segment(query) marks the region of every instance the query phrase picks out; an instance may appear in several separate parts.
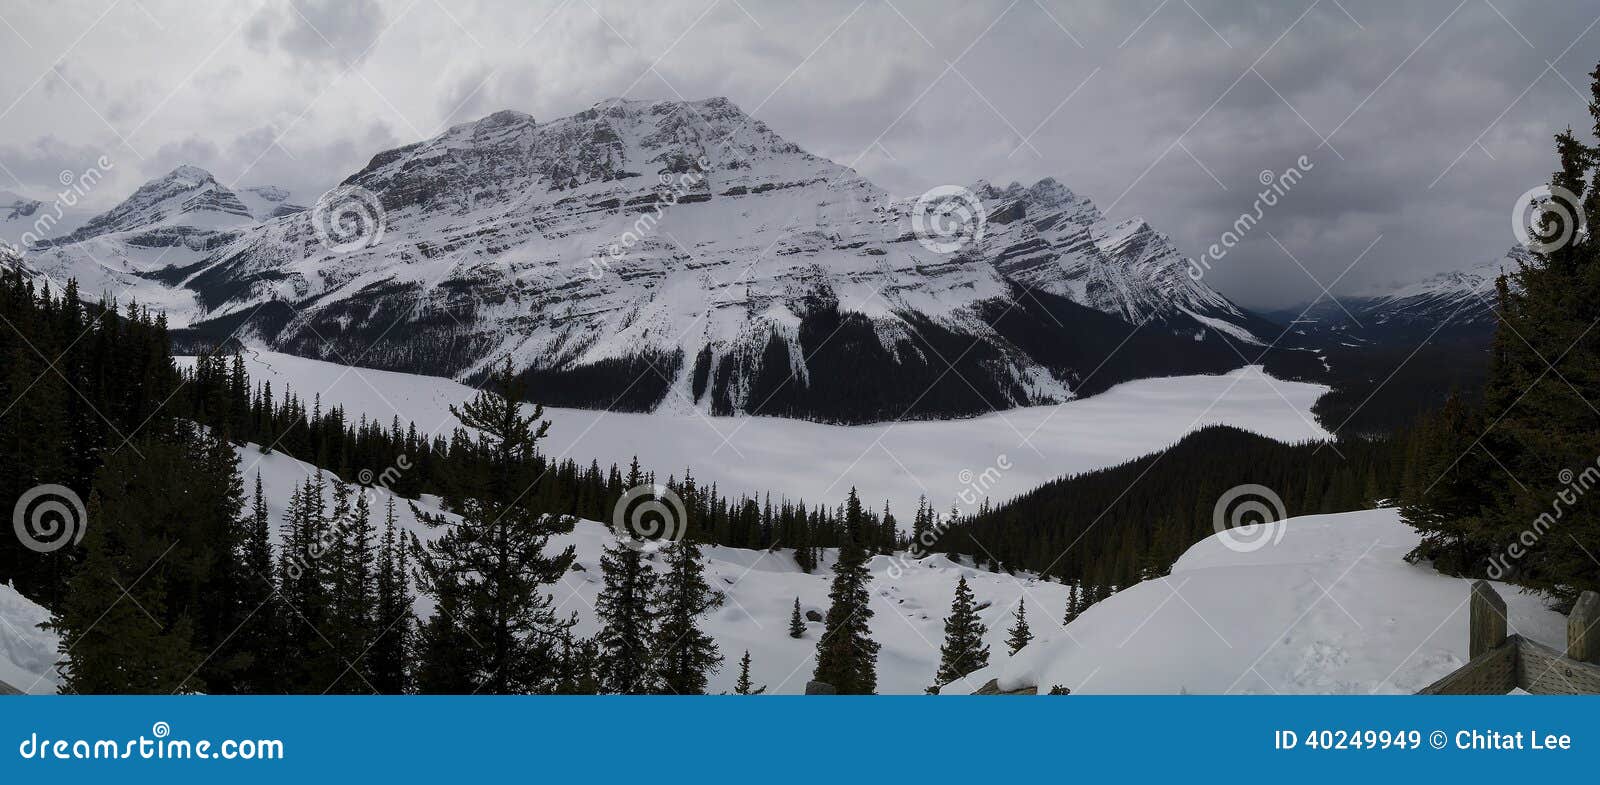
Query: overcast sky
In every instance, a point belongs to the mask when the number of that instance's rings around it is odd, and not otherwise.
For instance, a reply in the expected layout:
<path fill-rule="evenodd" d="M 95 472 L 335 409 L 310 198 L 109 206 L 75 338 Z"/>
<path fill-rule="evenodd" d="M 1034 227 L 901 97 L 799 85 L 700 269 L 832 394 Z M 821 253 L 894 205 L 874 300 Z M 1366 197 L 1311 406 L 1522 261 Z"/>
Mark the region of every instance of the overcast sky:
<path fill-rule="evenodd" d="M 506 107 L 554 120 L 612 96 L 673 99 L 726 95 L 794 143 L 857 169 L 895 194 L 913 195 L 936 185 L 1055 177 L 1117 218 L 1142 215 L 1197 256 L 1253 205 L 1263 169 L 1279 173 L 1306 155 L 1312 170 L 1208 275 L 1207 281 L 1246 306 L 1268 309 L 1306 300 L 1323 291 L 1356 292 L 1486 261 L 1510 247 L 1513 202 L 1553 170 L 1552 133 L 1569 125 L 1589 134 L 1588 74 L 1600 59 L 1600 5 L 1594 2 L 1290 0 L 1249 9 L 1231 0 L 1136 0 L 1125 2 L 866 0 L 767 3 L 760 0 L 457 2 L 446 0 L 269 0 L 262 2 L 92 1 L 0 5 L 0 188 L 48 200 L 62 170 L 80 172 L 105 155 L 115 166 L 91 200 L 108 207 L 143 181 L 185 162 L 207 167 L 228 185 L 282 184 L 307 203 L 379 152 Z"/>

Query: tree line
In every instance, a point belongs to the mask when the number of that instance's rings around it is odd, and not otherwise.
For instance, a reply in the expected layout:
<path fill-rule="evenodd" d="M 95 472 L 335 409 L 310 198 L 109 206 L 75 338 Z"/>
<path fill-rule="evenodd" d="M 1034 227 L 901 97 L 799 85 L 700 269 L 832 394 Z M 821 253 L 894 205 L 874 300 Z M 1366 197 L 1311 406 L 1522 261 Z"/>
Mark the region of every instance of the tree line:
<path fill-rule="evenodd" d="M 1402 516 L 1423 535 L 1411 558 L 1431 560 L 1448 573 L 1513 581 L 1552 599 L 1557 608 L 1566 608 L 1583 590 L 1600 590 L 1600 507 L 1585 495 L 1600 481 L 1600 332 L 1600 248 L 1593 234 L 1600 221 L 1600 147 L 1567 129 L 1555 136 L 1557 167 L 1542 200 L 1522 207 L 1530 221 L 1531 258 L 1500 277 L 1495 288 L 1497 322 L 1492 344 L 1488 379 L 1480 403 L 1471 396 L 1456 396 L 1421 422 L 1408 442 Z M 1600 68 L 1590 74 L 1592 137 L 1600 137 Z"/>

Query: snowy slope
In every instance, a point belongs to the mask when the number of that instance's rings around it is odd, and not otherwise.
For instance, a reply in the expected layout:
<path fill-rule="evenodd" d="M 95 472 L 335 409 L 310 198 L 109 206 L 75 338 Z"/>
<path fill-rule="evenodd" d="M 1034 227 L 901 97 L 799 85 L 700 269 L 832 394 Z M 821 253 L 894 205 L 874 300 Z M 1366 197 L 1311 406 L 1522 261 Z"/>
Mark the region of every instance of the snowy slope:
<path fill-rule="evenodd" d="M 803 639 L 789 638 L 786 627 L 796 596 L 803 609 L 825 612 L 834 552 L 824 554 L 825 566 L 810 575 L 801 571 L 788 550 L 769 552 L 706 546 L 708 583 L 727 594 L 728 601 L 705 620 L 702 627 L 715 638 L 725 658 L 723 669 L 711 679 L 709 692 L 731 691 L 737 672 L 737 660 L 747 648 L 752 655 L 752 678 L 774 693 L 800 693 L 810 676 L 821 623 L 810 623 Z M 933 557 L 897 578 L 889 578 L 890 557 L 878 556 L 870 564 L 874 576 L 873 635 L 884 646 L 879 659 L 880 693 L 919 693 L 930 684 L 937 665 L 937 646 L 942 634 L 942 624 L 958 575 L 966 575 L 980 599 L 993 604 L 983 612 L 994 648 L 1001 650 L 1007 612 L 1024 596 L 1053 615 L 1065 606 L 1066 586 L 955 565 L 942 557 Z M 552 551 L 574 544 L 579 566 L 553 592 L 561 616 L 576 611 L 580 619 L 577 634 L 590 636 L 599 628 L 592 609 L 601 587 L 600 551 L 615 539 L 607 524 L 580 520 L 572 534 L 552 539 Z M 272 517 L 281 520 L 292 489 L 315 469 L 280 453 L 263 454 L 253 445 L 239 449 L 241 469 L 251 478 L 260 470 Z M 437 536 L 418 524 L 403 500 L 396 501 L 401 525 L 423 537 Z M 389 498 L 385 491 L 374 490 L 373 508 L 381 511 Z M 417 610 L 424 616 L 433 610 L 426 596 L 418 599 Z"/>
<path fill-rule="evenodd" d="M 872 635 L 882 646 L 878 668 L 880 693 L 921 693 L 936 670 L 943 623 L 958 577 L 966 577 L 982 607 L 992 664 L 943 690 L 946 695 L 967 693 L 995 677 L 1006 690 L 1024 685 L 1066 685 L 1075 693 L 1412 693 L 1466 662 L 1468 583 L 1402 561 L 1417 537 L 1390 509 L 1289 519 L 1281 543 L 1250 553 L 1234 553 L 1212 537 L 1190 548 L 1166 579 L 1137 584 L 1094 606 L 1067 628 L 1059 625 L 1068 587 L 1028 576 L 991 573 L 936 556 L 898 568 L 891 556 L 872 559 Z M 810 623 L 803 639 L 788 638 L 787 621 L 796 596 L 804 611 L 826 611 L 830 572 L 802 573 L 787 551 L 767 552 L 708 546 L 707 577 L 729 600 L 703 622 L 725 655 L 724 668 L 711 680 L 711 692 L 730 691 L 742 651 L 751 651 L 753 681 L 775 693 L 799 693 L 812 673 L 819 623 Z M 55 638 L 35 631 L 44 611 L 0 586 L 0 679 L 25 688 L 55 660 Z M 575 544 L 579 565 L 553 593 L 563 614 L 576 610 L 585 636 L 598 629 L 592 608 L 601 586 L 598 557 L 613 535 L 605 524 L 580 520 L 572 534 L 555 539 L 553 547 Z M 240 449 L 241 467 L 249 477 L 261 471 L 272 516 L 281 519 L 289 492 L 313 470 L 309 465 L 249 446 Z M 1514 632 L 1557 646 L 1564 640 L 1566 619 L 1509 586 L 1500 586 Z M 1026 600 L 1035 640 L 1015 657 L 1006 656 L 1003 640 L 1017 601 Z M 425 536 L 402 501 L 398 506 L 402 526 Z M 375 507 L 382 509 L 388 495 L 376 489 Z M 419 614 L 431 611 L 426 598 L 418 599 Z"/>
<path fill-rule="evenodd" d="M 1065 685 L 1075 693 L 1413 693 L 1467 662 L 1469 581 L 1441 575 L 1425 565 L 1408 565 L 1402 558 L 1419 540 L 1392 508 L 1289 519 L 1281 542 L 1246 554 L 1229 550 L 1215 535 L 1188 549 L 1165 579 L 1139 583 L 1097 604 L 1066 628 L 1033 625 L 1038 638 L 1017 656 L 968 677 L 975 685 L 996 677 L 1004 690 L 1026 685 Z M 1513 587 L 1496 585 L 1507 602 L 1511 630 L 1559 649 L 1565 642 L 1565 619 Z"/>
<path fill-rule="evenodd" d="M 974 505 L 986 495 L 998 503 L 1060 476 L 1114 465 L 1171 445 L 1193 430 L 1212 424 L 1228 424 L 1286 442 L 1327 438 L 1309 412 L 1326 387 L 1271 379 L 1253 368 L 1225 375 L 1164 378 L 1126 383 L 1096 397 L 1048 406 L 1030 407 L 961 420 L 841 426 L 765 417 L 710 417 L 689 413 L 629 414 L 555 408 L 545 410 L 552 425 L 546 448 L 551 455 L 624 466 L 636 455 L 644 466 L 680 476 L 686 463 L 702 482 L 717 482 L 724 492 L 775 493 L 813 503 L 838 501 L 853 483 L 875 503 L 887 498 L 897 511 L 914 509 L 918 495 L 925 495 L 942 511 L 961 493 Z M 277 395 L 290 388 L 306 400 L 319 393 L 325 406 L 341 403 L 353 418 L 365 415 L 387 424 L 396 415 L 427 433 L 448 433 L 458 425 L 446 407 L 471 398 L 474 389 L 447 379 L 350 367 L 260 350 L 246 354 L 246 368 L 253 382 L 270 381 Z M 992 466 L 999 478 L 974 484 Z"/>
<path fill-rule="evenodd" d="M 57 689 L 58 678 L 52 667 L 58 658 L 59 636 L 52 632 L 39 629 L 38 625 L 49 619 L 48 611 L 19 594 L 9 583 L 0 583 L 0 681 L 25 693 L 54 693 Z"/>

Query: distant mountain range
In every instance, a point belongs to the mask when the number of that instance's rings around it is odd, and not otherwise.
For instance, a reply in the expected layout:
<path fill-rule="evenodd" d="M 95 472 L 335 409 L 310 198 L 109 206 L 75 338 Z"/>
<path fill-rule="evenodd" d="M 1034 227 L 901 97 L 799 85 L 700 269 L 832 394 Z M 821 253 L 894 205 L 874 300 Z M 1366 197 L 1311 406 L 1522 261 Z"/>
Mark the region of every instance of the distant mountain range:
<path fill-rule="evenodd" d="M 1527 250 L 1517 245 L 1500 258 L 1390 289 L 1320 301 L 1266 314 L 1288 330 L 1267 357 L 1266 368 L 1278 377 L 1322 381 L 1334 389 L 1317 404 L 1317 412 L 1326 428 L 1362 432 L 1379 432 L 1408 424 L 1417 413 L 1439 404 L 1452 390 L 1475 399 L 1487 375 L 1489 345 L 1495 329 L 1496 279 L 1533 259 Z"/>
<path fill-rule="evenodd" d="M 382 152 L 320 199 L 299 199 L 277 186 L 229 187 L 201 167 L 180 166 L 101 214 L 63 213 L 19 262 L 36 275 L 165 310 L 178 342 L 189 349 L 233 339 L 319 359 L 475 381 L 507 357 L 543 402 L 578 407 L 758 414 L 840 422 L 962 416 L 1089 395 L 1134 378 L 1224 371 L 1258 360 L 1280 375 L 1332 384 L 1348 393 L 1377 385 L 1385 355 L 1420 344 L 1486 347 L 1494 275 L 1519 255 L 1402 288 L 1264 315 L 1251 314 L 1192 276 L 1172 240 L 1142 219 L 1109 222 L 1093 203 L 1052 178 L 1000 186 L 985 182 L 898 200 L 849 168 L 807 153 L 723 98 L 694 102 L 607 100 L 579 114 L 546 122 L 506 110 L 410 145 Z M 7 192 L 0 195 L 0 235 L 13 242 L 52 206 Z"/>
<path fill-rule="evenodd" d="M 505 110 L 418 143 L 382 152 L 309 209 L 278 188 L 230 189 L 203 169 L 186 165 L 146 184 L 108 212 L 78 219 L 26 250 L 25 264 L 39 274 L 165 309 L 178 339 L 192 345 L 232 338 L 321 359 L 475 380 L 507 356 L 543 401 L 572 406 L 762 414 L 844 422 L 959 416 L 1092 394 L 1126 379 L 1237 368 L 1275 327 L 1190 277 L 1171 239 L 1141 220 L 1108 222 L 1090 201 L 1048 177 L 1030 186 L 978 183 L 940 199 L 895 199 L 854 171 L 800 149 L 723 98 L 693 102 L 608 100 L 575 115 L 545 122 Z M 959 218 L 966 235 L 941 236 Z"/>

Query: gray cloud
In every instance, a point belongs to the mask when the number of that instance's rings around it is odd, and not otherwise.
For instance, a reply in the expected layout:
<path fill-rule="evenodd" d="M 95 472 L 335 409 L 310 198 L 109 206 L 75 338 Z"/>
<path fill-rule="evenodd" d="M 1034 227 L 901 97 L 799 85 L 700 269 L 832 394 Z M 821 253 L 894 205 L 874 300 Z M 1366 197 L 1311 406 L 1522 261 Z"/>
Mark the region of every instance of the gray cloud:
<path fill-rule="evenodd" d="M 385 24 L 385 12 L 375 0 L 279 0 L 264 5 L 245 27 L 245 37 L 251 46 L 267 51 L 277 49 L 299 62 L 318 67 L 331 66 L 342 68 L 360 63 L 365 58 Z"/>
<path fill-rule="evenodd" d="M 0 71 L 0 102 L 18 101 L 0 117 L 0 138 L 37 141 L 0 148 L 0 161 L 44 185 L 71 150 L 115 149 L 127 164 L 115 185 L 123 191 L 189 157 L 228 178 L 320 193 L 380 151 L 507 107 L 552 120 L 621 93 L 638 98 L 727 96 L 801 146 L 854 167 L 897 194 L 913 194 L 940 184 L 1057 178 L 1119 218 L 1142 215 L 1197 255 L 1252 205 L 1261 169 L 1281 171 L 1305 154 L 1315 167 L 1206 278 L 1215 287 L 1251 307 L 1278 307 L 1320 294 L 1370 245 L 1371 250 L 1335 287 L 1347 293 L 1495 258 L 1511 245 L 1511 202 L 1552 170 L 1551 133 L 1591 125 L 1583 103 L 1600 33 L 1593 4 L 1500 0 L 1490 4 L 1452 0 L 1293 0 L 1253 5 L 1214 0 L 1081 3 L 996 0 L 944 4 L 843 0 L 798 4 L 752 2 L 422 3 L 369 1 L 272 3 L 259 12 L 220 6 L 203 13 L 117 8 L 72 51 L 64 71 L 83 99 L 48 79 L 29 85 L 99 15 L 98 5 L 7 15 L 34 45 Z M 85 100 L 129 140 L 127 146 L 85 107 Z"/>

